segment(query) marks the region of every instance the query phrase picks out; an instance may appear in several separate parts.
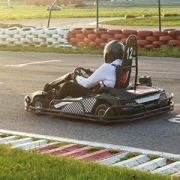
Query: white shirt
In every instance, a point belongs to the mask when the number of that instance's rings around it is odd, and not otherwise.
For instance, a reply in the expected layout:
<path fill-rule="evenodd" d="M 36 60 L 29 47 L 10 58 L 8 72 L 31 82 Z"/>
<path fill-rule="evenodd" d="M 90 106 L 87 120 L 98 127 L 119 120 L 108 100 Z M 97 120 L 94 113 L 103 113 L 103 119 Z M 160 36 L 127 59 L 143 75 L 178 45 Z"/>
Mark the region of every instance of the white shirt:
<path fill-rule="evenodd" d="M 105 63 L 100 66 L 90 77 L 86 78 L 85 78 L 81 76 L 77 76 L 76 79 L 77 82 L 84 87 L 89 88 L 93 87 L 98 84 L 98 83 L 102 81 L 105 86 L 113 88 L 115 86 L 116 80 L 116 67 L 111 64 L 117 65 L 121 65 L 122 64 L 122 60 L 118 59 L 117 59 L 110 64 L 106 63 Z"/>

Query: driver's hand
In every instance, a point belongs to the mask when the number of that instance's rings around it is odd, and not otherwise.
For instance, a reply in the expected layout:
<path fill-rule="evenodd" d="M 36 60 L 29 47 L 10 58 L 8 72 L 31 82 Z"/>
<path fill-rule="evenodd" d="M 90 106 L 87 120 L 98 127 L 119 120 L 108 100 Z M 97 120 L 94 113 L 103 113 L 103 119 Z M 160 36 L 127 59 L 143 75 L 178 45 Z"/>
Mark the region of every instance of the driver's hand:
<path fill-rule="evenodd" d="M 90 70 L 92 69 L 87 68 L 89 69 L 86 69 L 86 73 L 89 75 L 92 75 L 93 73 L 94 72 Z"/>
<path fill-rule="evenodd" d="M 74 81 L 74 77 L 75 75 L 73 71 L 70 75 L 72 81 L 73 79 Z"/>

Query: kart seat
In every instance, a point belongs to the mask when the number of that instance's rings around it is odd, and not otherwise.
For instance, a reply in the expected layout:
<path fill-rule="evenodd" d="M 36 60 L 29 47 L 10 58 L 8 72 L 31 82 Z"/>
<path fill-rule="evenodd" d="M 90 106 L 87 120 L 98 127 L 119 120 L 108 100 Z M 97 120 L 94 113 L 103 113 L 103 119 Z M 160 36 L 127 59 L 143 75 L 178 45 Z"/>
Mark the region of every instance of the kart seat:
<path fill-rule="evenodd" d="M 135 82 L 134 84 L 136 89 L 137 79 L 138 68 L 137 63 L 137 43 L 136 36 L 134 35 L 130 35 L 127 39 L 122 60 L 122 65 L 120 66 L 121 65 L 116 66 L 116 83 L 115 88 L 120 89 L 125 89 L 129 85 L 132 68 L 136 68 L 135 78 Z M 135 57 L 135 63 L 133 60 Z"/>
<path fill-rule="evenodd" d="M 117 66 L 116 67 L 116 81 L 115 88 L 119 89 L 123 89 L 127 87 L 129 84 L 131 72 L 131 69 L 127 70 L 123 70 L 123 72 L 121 72 L 121 66 L 119 65 Z"/>
<path fill-rule="evenodd" d="M 131 69 L 127 71 L 122 72 L 122 74 L 121 76 L 120 69 L 120 65 L 119 65 L 117 66 L 116 67 L 116 80 L 115 89 L 124 89 L 128 87 L 130 78 L 131 70 Z M 110 92 L 112 88 L 106 87 L 101 87 L 98 91 L 98 93 L 108 93 Z"/>

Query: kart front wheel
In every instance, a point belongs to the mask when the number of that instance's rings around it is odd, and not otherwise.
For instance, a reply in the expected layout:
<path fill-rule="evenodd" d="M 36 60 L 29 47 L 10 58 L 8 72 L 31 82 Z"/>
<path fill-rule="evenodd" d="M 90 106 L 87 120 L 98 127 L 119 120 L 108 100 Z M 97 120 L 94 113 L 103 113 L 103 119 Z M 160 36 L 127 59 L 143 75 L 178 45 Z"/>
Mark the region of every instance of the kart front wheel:
<path fill-rule="evenodd" d="M 48 99 L 49 98 L 42 96 L 44 97 L 36 97 L 33 101 L 33 106 L 36 108 L 48 108 L 49 107 L 49 103 L 50 103 Z"/>

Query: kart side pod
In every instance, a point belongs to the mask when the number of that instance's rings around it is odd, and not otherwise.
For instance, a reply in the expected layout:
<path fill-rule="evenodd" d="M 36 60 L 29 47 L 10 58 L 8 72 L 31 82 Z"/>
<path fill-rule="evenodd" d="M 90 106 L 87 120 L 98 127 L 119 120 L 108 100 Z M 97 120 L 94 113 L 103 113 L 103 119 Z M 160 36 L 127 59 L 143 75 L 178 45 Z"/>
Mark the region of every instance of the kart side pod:
<path fill-rule="evenodd" d="M 139 78 L 139 82 L 142 86 L 143 85 L 151 87 L 152 85 L 152 81 L 150 76 L 142 76 L 140 77 Z"/>

